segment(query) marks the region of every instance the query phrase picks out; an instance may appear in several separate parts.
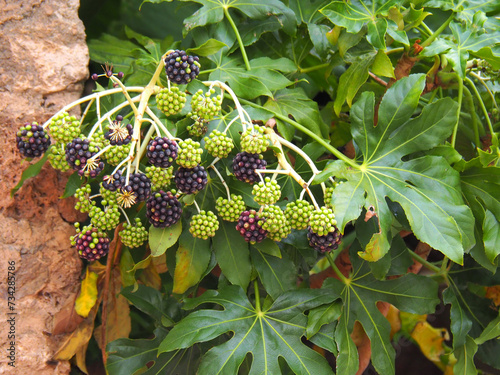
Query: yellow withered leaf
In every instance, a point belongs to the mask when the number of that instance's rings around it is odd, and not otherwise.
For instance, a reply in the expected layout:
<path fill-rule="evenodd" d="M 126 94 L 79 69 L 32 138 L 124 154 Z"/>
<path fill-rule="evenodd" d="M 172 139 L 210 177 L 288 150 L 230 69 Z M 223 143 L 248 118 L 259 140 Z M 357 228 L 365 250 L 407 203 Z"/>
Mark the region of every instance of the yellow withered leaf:
<path fill-rule="evenodd" d="M 86 275 L 85 279 L 81 283 L 81 288 L 80 293 L 75 302 L 75 310 L 77 314 L 85 318 L 89 315 L 89 313 L 95 304 L 97 300 L 98 295 L 97 286 L 98 274 L 90 271 L 87 267 Z"/>

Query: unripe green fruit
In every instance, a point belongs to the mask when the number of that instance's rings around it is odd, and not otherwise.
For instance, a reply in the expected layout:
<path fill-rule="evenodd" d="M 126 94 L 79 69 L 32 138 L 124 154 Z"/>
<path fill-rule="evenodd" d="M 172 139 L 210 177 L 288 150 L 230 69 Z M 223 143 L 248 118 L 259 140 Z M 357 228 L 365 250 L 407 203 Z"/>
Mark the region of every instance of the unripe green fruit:
<path fill-rule="evenodd" d="M 196 142 L 189 138 L 179 142 L 178 156 L 176 160 L 177 164 L 183 167 L 188 168 L 193 168 L 201 163 L 201 156 L 203 151 L 200 147 L 200 143 Z"/>
<path fill-rule="evenodd" d="M 335 216 L 332 210 L 326 207 L 321 207 L 321 209 L 313 211 L 310 217 L 309 222 L 312 232 L 313 232 L 321 236 L 323 236 L 331 232 L 335 231 L 337 222 L 335 219 Z"/>
<path fill-rule="evenodd" d="M 170 89 L 166 88 L 161 89 L 159 93 L 156 95 L 157 107 L 168 116 L 177 114 L 183 109 L 187 100 L 186 97 L 186 93 L 179 90 L 179 88 L 173 85 Z"/>
<path fill-rule="evenodd" d="M 141 222 L 140 218 L 135 218 L 135 225 L 130 225 L 127 223 L 123 223 L 123 230 L 120 231 L 119 234 L 121 240 L 124 245 L 130 248 L 135 248 L 141 246 L 148 238 L 149 234 Z"/>
<path fill-rule="evenodd" d="M 267 150 L 270 138 L 268 134 L 264 134 L 264 127 L 258 126 L 253 126 L 245 131 L 241 136 L 241 139 L 240 143 L 242 151 L 250 153 L 263 153 Z"/>
<path fill-rule="evenodd" d="M 212 156 L 217 157 L 222 159 L 227 157 L 234 147 L 234 143 L 233 143 L 232 139 L 225 134 L 217 130 L 213 130 L 208 137 L 204 137 L 205 143 L 205 148 Z"/>
<path fill-rule="evenodd" d="M 271 180 L 269 177 L 265 177 L 265 182 L 260 182 L 254 185 L 252 191 L 252 195 L 254 195 L 254 199 L 258 204 L 263 205 L 270 205 L 276 203 L 279 199 L 281 195 L 280 187 L 275 180 Z"/>
<path fill-rule="evenodd" d="M 219 227 L 219 223 L 215 214 L 210 211 L 206 211 L 202 210 L 199 214 L 193 216 L 190 223 L 190 227 L 189 232 L 195 237 L 204 239 L 208 239 L 208 237 L 214 237 L 215 233 Z"/>
<path fill-rule="evenodd" d="M 233 194 L 231 194 L 231 201 L 226 198 L 220 197 L 216 200 L 216 208 L 219 215 L 223 220 L 231 222 L 237 222 L 242 212 L 246 210 L 246 206 L 242 196 Z"/>
<path fill-rule="evenodd" d="M 310 216 L 314 209 L 313 205 L 304 200 L 296 200 L 296 201 L 288 203 L 285 210 L 285 215 L 293 228 L 299 230 L 306 229 L 309 224 L 309 220 Z"/>

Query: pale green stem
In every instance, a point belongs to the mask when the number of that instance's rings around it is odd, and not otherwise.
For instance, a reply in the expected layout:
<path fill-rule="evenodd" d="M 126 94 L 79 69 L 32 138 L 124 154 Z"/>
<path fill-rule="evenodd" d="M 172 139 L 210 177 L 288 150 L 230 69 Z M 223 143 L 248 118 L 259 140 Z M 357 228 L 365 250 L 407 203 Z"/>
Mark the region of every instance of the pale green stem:
<path fill-rule="evenodd" d="M 473 91 L 480 105 L 487 122 L 491 136 L 492 135 L 494 134 L 494 130 L 486 108 L 482 99 L 477 89 L 472 81 L 467 77 L 466 76 L 465 81 Z"/>
<path fill-rule="evenodd" d="M 485 88 L 489 94 L 492 100 L 492 102 L 496 109 L 499 109 L 498 104 L 497 106 L 496 100 L 494 95 L 488 86 L 482 78 L 482 77 L 475 73 L 471 71 L 469 74 L 476 78 Z"/>
<path fill-rule="evenodd" d="M 451 139 L 451 145 L 454 149 L 455 148 L 457 132 L 460 119 L 460 115 L 463 96 L 463 83 L 462 78 L 461 80 L 459 76 L 458 81 L 458 86 L 459 84 L 458 93 L 458 102 L 457 117 L 457 121 L 454 127 Z"/>
<path fill-rule="evenodd" d="M 349 282 L 348 278 L 346 278 L 338 268 L 336 265 L 334 260 L 330 252 L 327 252 L 325 255 L 331 266 L 334 271 L 339 278 L 344 284 L 348 284 Z"/>
<path fill-rule="evenodd" d="M 428 38 L 423 42 L 419 45 L 424 48 L 431 44 L 446 28 L 449 24 L 454 18 L 454 14 L 452 13 L 448 19 Z"/>
<path fill-rule="evenodd" d="M 438 267 L 432 264 L 423 258 L 421 257 L 413 251 L 409 249 L 407 249 L 409 253 L 416 261 L 420 263 L 424 266 L 430 270 L 434 271 L 436 273 L 440 273 L 441 269 Z"/>
<path fill-rule="evenodd" d="M 470 113 L 472 121 L 472 125 L 474 134 L 474 140 L 476 147 L 480 147 L 481 146 L 480 141 L 478 127 L 477 120 L 473 98 L 471 92 L 466 88 L 468 87 L 464 87 L 464 91 L 466 103 Z"/>
<path fill-rule="evenodd" d="M 241 38 L 240 34 L 236 25 L 231 16 L 227 7 L 224 7 L 224 13 L 235 33 L 245 65 L 246 69 L 249 70 L 251 69 L 249 61 L 246 52 L 245 47 Z"/>
<path fill-rule="evenodd" d="M 256 308 L 257 312 L 261 312 L 260 294 L 259 287 L 257 279 L 255 280 L 254 281 L 254 288 L 255 298 Z"/>

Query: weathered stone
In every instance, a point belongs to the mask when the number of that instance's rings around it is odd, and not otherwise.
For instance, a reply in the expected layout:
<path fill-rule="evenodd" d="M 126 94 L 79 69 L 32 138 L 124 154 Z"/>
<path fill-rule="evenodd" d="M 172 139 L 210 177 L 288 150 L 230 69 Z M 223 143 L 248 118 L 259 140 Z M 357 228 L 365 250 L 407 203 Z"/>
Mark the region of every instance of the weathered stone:
<path fill-rule="evenodd" d="M 2 319 L 6 316 L 7 302 L 6 297 L 7 261 L 15 261 L 16 267 L 16 369 L 7 366 L 8 358 L 4 355 L 0 356 L 0 374 L 69 374 L 70 366 L 67 361 L 52 361 L 53 355 L 63 337 L 51 335 L 54 315 L 77 293 L 82 263 L 75 250 L 70 247 L 69 238 L 75 232 L 71 222 L 79 218 L 67 203 L 60 203 L 67 177 L 46 165 L 39 176 L 27 182 L 13 199 L 8 193 L 16 185 L 28 163 L 22 162 L 15 146 L 15 135 L 19 127 L 26 122 L 37 121 L 42 124 L 61 107 L 80 97 L 87 74 L 88 56 L 83 25 L 78 16 L 79 0 L 58 1 L 54 0 L 0 0 L 0 100 L 0 222 L 0 312 Z M 0 348 L 7 348 L 7 325 L 2 323 L 0 330 Z"/>

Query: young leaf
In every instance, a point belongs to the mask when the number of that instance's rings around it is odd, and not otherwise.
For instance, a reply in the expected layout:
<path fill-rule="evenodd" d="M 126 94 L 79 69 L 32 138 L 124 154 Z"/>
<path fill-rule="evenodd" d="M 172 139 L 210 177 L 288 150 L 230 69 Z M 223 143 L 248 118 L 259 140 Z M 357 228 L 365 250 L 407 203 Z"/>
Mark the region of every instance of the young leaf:
<path fill-rule="evenodd" d="M 390 247 L 389 231 L 392 221 L 392 215 L 386 203 L 386 197 L 401 205 L 417 238 L 442 252 L 455 262 L 462 264 L 463 253 L 471 248 L 474 242 L 472 235 L 474 222 L 470 209 L 464 205 L 460 191 L 458 174 L 440 157 L 426 156 L 402 162 L 402 157 L 411 153 L 432 148 L 450 135 L 456 122 L 457 110 L 456 104 L 449 98 L 439 100 L 425 107 L 418 117 L 412 118 L 425 82 L 425 75 L 412 75 L 398 81 L 386 92 L 378 109 L 378 124 L 374 127 L 374 109 L 375 101 L 373 93 L 365 92 L 351 109 L 352 134 L 361 154 L 356 157 L 364 160 L 356 169 L 342 161 L 333 162 L 326 168 L 331 172 L 318 177 L 321 178 L 333 174 L 348 181 L 336 187 L 333 203 L 339 228 L 343 231 L 346 224 L 360 215 L 363 206 L 374 213 L 379 221 L 380 231 L 374 235 L 361 257 L 374 262 L 384 256 Z"/>
<path fill-rule="evenodd" d="M 218 291 L 207 291 L 202 296 L 187 301 L 184 308 L 191 309 L 203 303 L 215 303 L 224 307 L 224 311 L 210 310 L 201 310 L 191 313 L 173 328 L 159 347 L 159 353 L 168 352 L 188 347 L 197 342 L 205 342 L 230 331 L 234 332 L 232 338 L 223 344 L 212 348 L 202 359 L 198 372 L 209 374 L 223 373 L 236 374 L 247 353 L 251 353 L 253 358 L 250 373 L 260 373 L 277 374 L 281 373 L 278 358 L 282 356 L 295 374 L 333 374 L 325 358 L 303 344 L 300 338 L 304 334 L 307 321 L 304 312 L 322 304 L 329 303 L 335 298 L 327 290 L 297 290 L 284 293 L 265 311 L 256 308 L 251 304 L 243 290 L 236 286 L 229 286 Z"/>
<path fill-rule="evenodd" d="M 499 337 L 500 335 L 500 313 L 499 315 L 496 319 L 492 320 L 484 330 L 479 337 L 474 340 L 478 346 L 489 340 L 491 340 Z"/>
<path fill-rule="evenodd" d="M 353 268 L 352 273 L 345 283 L 333 278 L 327 279 L 323 285 L 323 289 L 327 289 L 334 297 L 341 298 L 344 308 L 336 332 L 336 340 L 339 350 L 339 359 L 350 371 L 340 371 L 339 363 L 337 368 L 340 373 L 348 374 L 356 372 L 356 367 L 352 362 L 355 356 L 352 352 L 349 334 L 353 329 L 355 321 L 359 321 L 370 339 L 372 350 L 372 362 L 378 373 L 391 375 L 395 373 L 394 363 L 395 353 L 390 341 L 390 324 L 380 312 L 376 305 L 378 301 L 386 301 L 393 305 L 400 310 L 418 314 L 425 314 L 433 311 L 439 302 L 437 295 L 437 283 L 431 279 L 410 273 L 396 279 L 381 281 L 377 280 L 370 271 L 367 263 L 356 256 L 356 250 L 360 248 L 360 244 L 356 241 L 352 246 L 351 257 Z"/>
<path fill-rule="evenodd" d="M 159 256 L 165 253 L 165 251 L 176 243 L 178 239 L 182 232 L 182 224 L 180 220 L 177 223 L 170 227 L 164 228 L 158 228 L 151 226 L 149 230 L 149 244 L 151 251 L 151 256 Z"/>
<path fill-rule="evenodd" d="M 184 293 L 189 288 L 195 285 L 199 282 L 209 263 L 211 255 L 210 246 L 210 242 L 211 241 L 193 237 L 189 230 L 185 230 L 181 236 L 179 242 L 179 246 L 176 253 L 176 263 L 174 277 L 173 293 L 180 294 Z"/>
<path fill-rule="evenodd" d="M 317 333 L 318 333 L 322 326 L 331 323 L 335 321 L 340 317 L 342 310 L 342 304 L 340 301 L 336 301 L 331 304 L 320 306 L 310 311 L 308 317 L 308 321 L 306 329 L 306 337 L 309 339 Z"/>
<path fill-rule="evenodd" d="M 206 41 L 206 42 L 199 46 L 195 48 L 191 48 L 186 50 L 186 52 L 190 54 L 194 54 L 200 56 L 208 56 L 216 53 L 221 49 L 228 46 L 224 43 L 215 39 L 210 39 Z"/>

